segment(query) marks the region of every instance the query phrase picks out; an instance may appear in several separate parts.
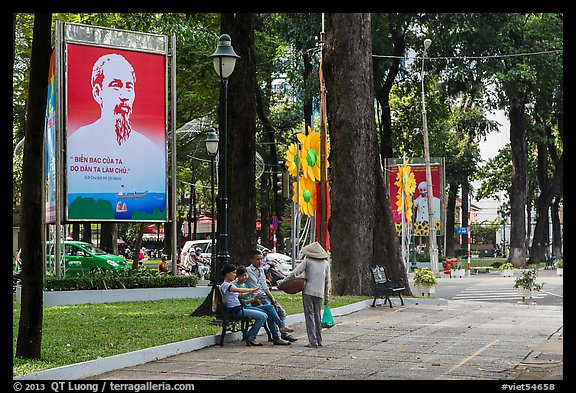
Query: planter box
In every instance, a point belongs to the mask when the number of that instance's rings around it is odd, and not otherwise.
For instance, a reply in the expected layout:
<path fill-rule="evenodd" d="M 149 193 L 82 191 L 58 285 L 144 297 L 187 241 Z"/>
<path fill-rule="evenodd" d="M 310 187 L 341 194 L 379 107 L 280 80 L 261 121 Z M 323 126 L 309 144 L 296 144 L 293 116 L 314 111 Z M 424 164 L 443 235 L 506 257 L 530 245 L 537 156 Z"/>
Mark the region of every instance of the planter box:
<path fill-rule="evenodd" d="M 500 275 L 503 277 L 513 277 L 514 275 L 514 273 L 512 269 L 505 269 L 500 272 Z"/>
<path fill-rule="evenodd" d="M 452 268 L 450 277 L 452 278 L 456 278 L 460 277 L 461 278 L 465 277 L 466 273 L 465 269 L 453 269 Z"/>
<path fill-rule="evenodd" d="M 416 287 L 416 291 L 418 296 L 431 296 L 431 294 L 435 294 L 435 287 L 434 285 L 430 286 L 426 285 L 418 285 L 417 283 Z"/>
<path fill-rule="evenodd" d="M 556 268 L 557 275 L 559 276 L 563 276 L 563 268 Z"/>
<path fill-rule="evenodd" d="M 527 289 L 522 288 L 518 288 L 518 294 L 523 298 L 517 303 L 528 304 L 537 304 L 532 300 L 534 291 Z"/>
<path fill-rule="evenodd" d="M 147 301 L 165 299 L 188 298 L 200 298 L 205 297 L 210 293 L 211 287 L 179 287 L 175 288 L 147 288 L 125 289 L 95 290 L 61 291 L 44 291 L 43 300 L 43 305 L 47 306 L 104 303 L 130 301 Z M 16 293 L 16 297 L 17 301 L 21 301 L 21 288 L 17 288 Z"/>

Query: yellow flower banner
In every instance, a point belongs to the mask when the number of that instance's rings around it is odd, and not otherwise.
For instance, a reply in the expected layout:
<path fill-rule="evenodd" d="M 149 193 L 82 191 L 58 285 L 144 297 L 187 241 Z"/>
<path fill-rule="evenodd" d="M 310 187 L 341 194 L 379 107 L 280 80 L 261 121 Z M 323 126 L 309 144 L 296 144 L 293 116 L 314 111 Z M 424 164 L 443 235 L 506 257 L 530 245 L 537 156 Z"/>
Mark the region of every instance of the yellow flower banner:
<path fill-rule="evenodd" d="M 321 181 L 321 142 L 320 133 L 314 131 L 308 126 L 308 134 L 298 133 L 296 136 L 300 145 L 300 149 L 297 143 L 293 143 L 288 146 L 285 155 L 285 164 L 288 171 L 291 176 L 298 177 L 301 170 L 299 194 L 297 191 L 297 183 L 293 182 L 293 195 L 292 199 L 295 203 L 299 203 L 301 212 L 309 216 L 314 216 L 316 209 L 317 202 L 316 195 L 316 182 Z M 329 153 L 327 147 L 326 156 L 326 168 L 328 168 L 328 157 Z"/>
<path fill-rule="evenodd" d="M 398 213 L 402 213 L 402 197 L 404 193 L 404 200 L 405 222 L 412 222 L 412 197 L 415 191 L 416 185 L 415 177 L 409 165 L 409 161 L 404 161 L 403 167 L 399 167 L 395 184 L 398 188 L 396 203 Z"/>
<path fill-rule="evenodd" d="M 292 200 L 296 203 L 298 202 L 300 207 L 300 212 L 310 217 L 314 216 L 316 209 L 316 188 L 314 180 L 305 177 L 301 177 L 299 184 L 299 192 L 297 191 L 298 183 L 296 182 L 293 183 L 293 196 Z"/>
<path fill-rule="evenodd" d="M 298 146 L 295 142 L 289 145 L 285 155 L 285 160 L 286 158 L 285 164 L 290 175 L 294 177 L 298 175 L 301 160 L 299 151 Z"/>

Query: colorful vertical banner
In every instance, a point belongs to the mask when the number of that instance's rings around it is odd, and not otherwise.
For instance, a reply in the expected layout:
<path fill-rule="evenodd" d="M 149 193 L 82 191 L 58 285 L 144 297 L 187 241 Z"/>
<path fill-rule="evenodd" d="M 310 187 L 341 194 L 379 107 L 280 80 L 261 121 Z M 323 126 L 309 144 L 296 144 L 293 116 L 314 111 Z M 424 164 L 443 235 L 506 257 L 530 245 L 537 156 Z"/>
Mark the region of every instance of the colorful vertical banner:
<path fill-rule="evenodd" d="M 427 200 L 427 189 L 425 165 L 418 165 L 410 164 L 411 171 L 414 175 L 414 179 L 416 183 L 416 188 L 413 197 L 413 232 L 415 236 L 429 236 L 429 218 Z M 434 224 L 438 235 L 441 235 L 441 225 L 442 221 L 441 210 L 441 164 L 430 164 L 431 172 L 433 193 L 432 200 L 434 215 Z M 395 197 L 398 193 L 398 186 L 395 184 L 400 166 L 390 166 L 388 171 L 389 177 L 389 192 L 394 222 L 398 234 L 401 234 L 402 213 L 398 211 Z"/>
<path fill-rule="evenodd" d="M 161 54 L 89 45 L 68 43 L 65 48 L 66 66 L 66 136 L 67 220 L 134 221 L 165 221 L 167 208 L 166 120 L 166 56 Z"/>
<path fill-rule="evenodd" d="M 54 223 L 56 220 L 56 139 L 56 114 L 55 77 L 56 73 L 55 68 L 55 51 L 53 50 L 50 60 L 48 80 L 46 112 L 45 119 L 45 168 L 44 172 L 45 186 L 45 214 L 47 223 Z"/>

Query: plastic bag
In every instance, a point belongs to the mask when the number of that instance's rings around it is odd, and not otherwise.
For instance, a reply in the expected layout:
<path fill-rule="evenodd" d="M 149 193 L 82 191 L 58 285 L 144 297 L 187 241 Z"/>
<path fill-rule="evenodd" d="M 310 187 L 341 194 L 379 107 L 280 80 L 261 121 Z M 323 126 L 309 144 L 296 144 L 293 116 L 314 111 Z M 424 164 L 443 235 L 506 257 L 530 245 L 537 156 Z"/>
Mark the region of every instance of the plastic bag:
<path fill-rule="evenodd" d="M 321 322 L 321 327 L 326 328 L 330 328 L 336 325 L 332 315 L 331 311 L 328 305 L 325 305 L 324 308 L 323 316 Z"/>

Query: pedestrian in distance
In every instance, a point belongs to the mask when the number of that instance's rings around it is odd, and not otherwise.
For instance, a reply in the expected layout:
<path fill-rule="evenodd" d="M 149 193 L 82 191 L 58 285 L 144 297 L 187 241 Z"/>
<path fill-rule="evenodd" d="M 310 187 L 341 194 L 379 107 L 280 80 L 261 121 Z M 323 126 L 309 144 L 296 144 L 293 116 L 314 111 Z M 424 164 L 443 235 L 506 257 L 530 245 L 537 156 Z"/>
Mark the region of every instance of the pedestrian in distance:
<path fill-rule="evenodd" d="M 285 279 L 278 282 L 279 285 L 283 282 L 294 278 L 304 273 L 306 281 L 302 291 L 302 297 L 307 334 L 309 342 L 305 347 L 316 348 L 322 346 L 321 324 L 322 316 L 322 304 L 327 305 L 329 301 L 330 287 L 330 266 L 328 260 L 328 254 L 318 242 L 315 242 L 303 247 L 302 252 L 305 256 L 303 260 Z"/>
<path fill-rule="evenodd" d="M 168 274 L 168 271 L 167 258 L 164 254 L 161 258 L 161 259 L 158 264 L 158 274 L 160 275 L 164 275 Z"/>

